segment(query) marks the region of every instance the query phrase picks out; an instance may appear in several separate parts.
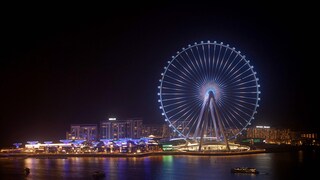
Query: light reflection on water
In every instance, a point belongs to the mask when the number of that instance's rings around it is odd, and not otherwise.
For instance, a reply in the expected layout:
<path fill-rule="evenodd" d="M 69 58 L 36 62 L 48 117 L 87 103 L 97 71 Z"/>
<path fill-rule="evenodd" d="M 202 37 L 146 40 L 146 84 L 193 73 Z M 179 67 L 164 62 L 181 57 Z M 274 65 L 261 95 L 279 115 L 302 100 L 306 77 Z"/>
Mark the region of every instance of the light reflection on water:
<path fill-rule="evenodd" d="M 25 179 L 93 179 L 92 175 L 94 171 L 100 170 L 106 173 L 105 179 L 115 180 L 120 179 L 188 179 L 196 180 L 197 179 L 277 179 L 293 177 L 303 177 L 307 174 L 310 175 L 310 169 L 314 168 L 311 163 L 316 163 L 320 160 L 319 155 L 311 152 L 295 152 L 291 153 L 268 153 L 251 155 L 231 156 L 194 156 L 178 155 L 174 156 L 170 155 L 161 156 L 139 157 L 72 157 L 65 159 L 43 159 L 29 158 L 25 159 L 19 158 L 0 158 L 1 179 L 24 179 L 23 170 L 26 166 L 32 171 Z M 240 166 L 256 167 L 261 173 L 257 175 L 242 175 L 230 173 L 230 168 Z"/>

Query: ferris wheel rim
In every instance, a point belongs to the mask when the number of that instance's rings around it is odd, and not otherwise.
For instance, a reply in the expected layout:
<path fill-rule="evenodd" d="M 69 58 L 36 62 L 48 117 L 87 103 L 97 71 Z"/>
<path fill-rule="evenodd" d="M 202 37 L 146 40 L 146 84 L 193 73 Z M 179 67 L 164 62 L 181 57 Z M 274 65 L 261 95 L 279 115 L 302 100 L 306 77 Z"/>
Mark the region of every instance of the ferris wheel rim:
<path fill-rule="evenodd" d="M 166 62 L 169 64 L 164 67 L 164 71 L 165 72 L 161 73 L 160 86 L 158 86 L 159 90 L 158 96 L 159 96 L 160 109 L 162 110 L 162 114 L 165 118 L 165 120 L 169 125 L 169 127 L 173 129 L 173 131 L 178 133 L 179 136 L 186 137 L 185 134 L 181 133 L 177 128 L 172 121 L 172 120 L 165 109 L 166 109 L 164 102 L 166 99 L 163 98 L 163 90 L 164 86 L 163 85 L 166 75 L 170 68 L 179 56 L 185 52 L 191 49 L 199 46 L 208 45 L 219 46 L 221 51 L 221 47 L 226 48 L 225 53 L 228 49 L 229 50 L 233 53 L 234 53 L 238 54 L 236 55 L 242 58 L 240 59 L 246 63 L 243 65 L 247 65 L 251 67 L 249 69 L 253 77 L 256 88 L 256 94 L 252 112 L 249 119 L 246 124 L 242 126 L 241 130 L 237 135 L 239 134 L 249 126 L 254 118 L 254 116 L 257 112 L 257 107 L 259 107 L 258 103 L 260 99 L 260 93 L 259 88 L 260 86 L 258 82 L 259 79 L 256 77 L 256 73 L 253 69 L 253 66 L 250 66 L 249 62 L 251 61 L 247 60 L 245 55 L 242 55 L 240 51 L 236 51 L 234 47 L 230 47 L 229 44 L 219 43 L 215 42 L 217 41 L 211 42 L 209 41 L 205 42 L 201 41 L 200 43 L 195 43 L 192 45 L 189 44 L 187 48 L 182 48 L 182 51 L 178 51 L 176 55 L 171 57 L 173 58 L 169 61 Z"/>

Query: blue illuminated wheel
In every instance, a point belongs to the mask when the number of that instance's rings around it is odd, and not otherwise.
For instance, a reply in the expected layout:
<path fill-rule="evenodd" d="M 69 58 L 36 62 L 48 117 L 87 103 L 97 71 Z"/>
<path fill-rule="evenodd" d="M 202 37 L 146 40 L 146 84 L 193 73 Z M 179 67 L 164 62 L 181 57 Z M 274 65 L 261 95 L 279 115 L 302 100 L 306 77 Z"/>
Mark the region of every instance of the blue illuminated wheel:
<path fill-rule="evenodd" d="M 162 109 L 162 114 L 169 126 L 177 137 L 193 139 L 206 138 L 212 138 L 218 140 L 221 138 L 230 139 L 237 137 L 240 134 L 250 125 L 257 111 L 260 91 L 257 77 L 255 72 L 246 57 L 227 44 L 207 41 L 208 42 L 195 43 L 177 52 L 164 68 L 164 72 L 161 75 L 158 97 L 159 96 L 160 109 Z"/>

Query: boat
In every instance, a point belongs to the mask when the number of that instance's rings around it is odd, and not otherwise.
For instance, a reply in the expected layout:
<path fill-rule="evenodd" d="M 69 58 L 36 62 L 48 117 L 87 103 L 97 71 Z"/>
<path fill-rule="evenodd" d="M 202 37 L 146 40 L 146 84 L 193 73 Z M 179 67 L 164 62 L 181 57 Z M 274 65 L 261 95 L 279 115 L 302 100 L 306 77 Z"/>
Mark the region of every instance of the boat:
<path fill-rule="evenodd" d="M 27 166 L 24 170 L 24 173 L 27 177 L 30 173 L 30 168 L 27 168 Z"/>
<path fill-rule="evenodd" d="M 256 170 L 258 169 L 251 167 L 236 167 L 231 169 L 231 173 L 240 173 L 253 174 L 257 174 L 260 172 Z"/>

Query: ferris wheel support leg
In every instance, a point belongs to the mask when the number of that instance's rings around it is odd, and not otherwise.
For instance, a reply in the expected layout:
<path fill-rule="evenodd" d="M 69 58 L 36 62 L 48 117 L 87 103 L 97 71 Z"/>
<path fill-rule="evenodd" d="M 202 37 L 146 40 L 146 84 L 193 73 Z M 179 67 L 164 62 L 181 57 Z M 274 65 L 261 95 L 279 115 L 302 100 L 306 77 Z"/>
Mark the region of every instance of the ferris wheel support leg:
<path fill-rule="evenodd" d="M 210 110 L 211 118 L 213 122 L 214 127 L 215 135 L 218 141 L 219 139 L 220 141 L 219 133 L 218 132 L 217 121 L 214 115 L 214 112 L 213 103 L 210 103 Z"/>
<path fill-rule="evenodd" d="M 208 108 L 205 108 L 204 117 L 202 122 L 201 133 L 199 145 L 199 153 L 201 150 L 203 142 L 203 138 L 206 131 L 207 131 L 208 121 L 208 112 L 209 114 Z M 206 107 L 208 107 L 208 103 L 206 103 Z"/>
<path fill-rule="evenodd" d="M 226 135 L 223 127 L 222 124 L 219 112 L 217 108 L 217 106 L 214 96 L 213 92 L 212 94 L 212 101 L 211 101 L 213 104 L 214 110 L 216 114 L 218 123 L 220 130 L 221 134 L 223 135 L 224 141 L 225 141 L 227 150 L 230 151 L 230 148 L 227 136 Z"/>
<path fill-rule="evenodd" d="M 197 136 L 198 137 L 201 124 L 205 108 L 205 104 L 207 103 L 204 102 L 201 109 L 197 124 L 196 130 L 193 136 L 196 141 Z"/>

